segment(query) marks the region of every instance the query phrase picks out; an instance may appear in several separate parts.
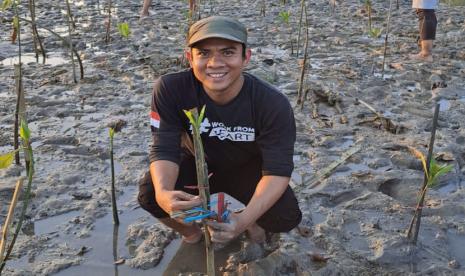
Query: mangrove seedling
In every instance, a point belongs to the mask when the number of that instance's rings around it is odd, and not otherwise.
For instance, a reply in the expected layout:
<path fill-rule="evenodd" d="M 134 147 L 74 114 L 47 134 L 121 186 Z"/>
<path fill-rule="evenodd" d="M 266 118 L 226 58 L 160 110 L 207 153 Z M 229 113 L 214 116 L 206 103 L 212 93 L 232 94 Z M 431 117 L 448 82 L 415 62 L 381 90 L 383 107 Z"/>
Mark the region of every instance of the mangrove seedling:
<path fill-rule="evenodd" d="M 15 231 L 9 244 L 6 250 L 6 253 L 3 257 L 3 252 L 0 258 L 0 275 L 8 260 L 11 254 L 17 238 L 21 229 L 27 210 L 30 201 L 31 195 L 32 179 L 34 172 L 34 165 L 33 152 L 32 148 L 30 144 L 30 131 L 27 124 L 26 120 L 21 120 L 20 132 L 20 136 L 22 141 L 22 148 L 24 152 L 26 162 L 27 176 L 28 182 L 27 184 L 22 207 L 16 226 Z M 1 163 L 7 165 L 11 164 L 11 151 L 6 158 L 4 156 L 0 157 L 0 160 L 8 160 Z M 3 231 L 8 231 L 8 227 L 5 227 Z M 6 241 L 1 243 L 6 243 Z M 4 245 L 6 249 L 6 244 Z"/>
<path fill-rule="evenodd" d="M 73 55 L 74 55 L 73 51 L 72 34 L 72 30 L 71 32 L 72 26 L 73 24 L 74 26 L 74 21 L 72 17 L 69 1 L 70 0 L 66 0 L 67 10 L 67 17 L 68 31 L 69 39 L 68 37 L 70 47 L 69 48 L 70 51 L 69 52 L 72 65 L 72 69 L 73 79 L 74 83 L 77 83 L 76 74 L 75 64 Z"/>
<path fill-rule="evenodd" d="M 423 206 L 423 202 L 426 195 L 428 189 L 437 186 L 439 178 L 440 177 L 450 172 L 454 167 L 454 165 L 440 164 L 432 157 L 428 167 L 427 165 L 427 161 L 423 153 L 413 147 L 409 147 L 409 151 L 416 157 L 421 161 L 426 180 L 426 185 L 423 186 L 420 192 L 415 210 L 414 217 L 413 217 L 407 232 L 407 236 L 413 239 L 414 237 L 416 243 L 416 238 L 415 236 L 419 234 L 414 232 L 414 223 L 418 216 L 421 215 L 420 211 Z"/>
<path fill-rule="evenodd" d="M 279 17 L 281 21 L 287 25 L 289 25 L 290 12 L 288 11 L 283 11 L 279 12 Z"/>
<path fill-rule="evenodd" d="M 118 215 L 116 199 L 115 184 L 115 172 L 114 167 L 113 146 L 113 141 L 115 130 L 114 128 L 109 128 L 110 146 L 110 156 L 111 176 L 111 200 L 112 204 L 113 222 L 115 225 L 119 225 L 119 219 Z"/>
<path fill-rule="evenodd" d="M 108 15 L 106 25 L 106 30 L 105 41 L 107 44 L 109 43 L 111 38 L 110 36 L 111 22 L 112 16 L 111 12 L 112 8 L 112 0 L 108 0 Z"/>
<path fill-rule="evenodd" d="M 283 24 L 284 23 L 289 29 L 290 27 L 289 37 L 289 41 L 291 45 L 291 55 L 293 55 L 293 45 L 292 36 L 293 32 L 292 25 L 290 25 L 290 11 L 283 11 L 279 12 L 279 17 Z"/>
<path fill-rule="evenodd" d="M 379 38 L 381 36 L 382 30 L 381 28 L 372 28 L 368 31 L 368 35 L 373 38 Z"/>
<path fill-rule="evenodd" d="M 114 122 L 113 122 L 108 125 L 109 127 L 110 149 L 110 156 L 111 178 L 111 198 L 112 206 L 113 222 L 115 225 L 119 225 L 119 220 L 116 200 L 115 181 L 114 157 L 113 146 L 114 135 L 116 132 L 120 132 L 122 128 L 126 125 L 126 122 L 122 120 L 118 120 Z"/>
<path fill-rule="evenodd" d="M 131 33 L 129 25 L 127 22 L 122 22 L 124 23 L 118 23 L 117 26 L 119 32 L 121 36 L 127 39 Z"/>
<path fill-rule="evenodd" d="M 18 39 L 18 64 L 15 68 L 16 90 L 17 96 L 15 116 L 14 129 L 14 139 L 15 159 L 15 163 L 20 166 L 20 160 L 19 153 L 17 150 L 19 147 L 19 126 L 20 118 L 19 116 L 20 112 L 20 108 L 22 93 L 22 64 L 21 60 L 22 56 L 21 31 L 21 27 L 20 22 L 18 4 L 19 6 L 19 1 L 15 0 L 4 0 L 2 3 L 1 8 L 3 11 L 13 6 L 14 15 L 12 23 L 13 30 L 11 35 L 12 43 L 15 43 Z"/>
<path fill-rule="evenodd" d="M 201 121 L 202 123 L 205 113 L 205 106 L 203 106 L 199 115 L 196 107 L 189 110 L 184 110 L 184 112 L 188 118 L 192 127 L 195 161 L 196 167 L 198 188 L 199 194 L 202 200 L 202 208 L 205 210 L 210 210 L 209 204 L 210 202 L 210 197 L 207 166 L 205 160 L 205 156 L 200 133 Z M 204 238 L 205 236 L 206 255 L 207 275 L 211 276 L 215 275 L 214 250 L 213 246 L 207 226 L 203 222 Z"/>
<path fill-rule="evenodd" d="M 387 50 L 388 41 L 388 37 L 390 28 L 390 23 L 392 7 L 392 0 L 390 0 L 389 3 L 389 8 L 387 22 L 385 39 L 384 44 L 383 58 L 382 67 L 382 78 L 384 78 L 385 63 Z"/>
<path fill-rule="evenodd" d="M 370 31 L 372 28 L 372 5 L 371 0 L 362 0 L 363 4 L 364 3 L 366 11 L 368 14 L 368 30 Z"/>

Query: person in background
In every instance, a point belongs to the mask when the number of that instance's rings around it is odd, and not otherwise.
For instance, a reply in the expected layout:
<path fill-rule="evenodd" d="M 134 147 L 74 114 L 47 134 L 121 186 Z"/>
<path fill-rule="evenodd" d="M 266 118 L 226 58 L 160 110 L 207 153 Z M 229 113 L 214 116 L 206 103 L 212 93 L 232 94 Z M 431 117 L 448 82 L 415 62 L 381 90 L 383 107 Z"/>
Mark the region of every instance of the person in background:
<path fill-rule="evenodd" d="M 416 11 L 419 21 L 419 26 L 420 48 L 421 48 L 420 52 L 416 54 L 410 55 L 411 59 L 415 60 L 431 62 L 433 61 L 432 48 L 433 50 L 433 42 L 435 39 L 436 35 L 437 19 L 435 13 L 435 9 L 437 9 L 438 1 L 436 0 L 413 0 L 412 6 Z"/>
<path fill-rule="evenodd" d="M 152 3 L 152 0 L 144 0 L 143 2 L 143 6 L 140 14 L 140 18 L 142 18 L 148 16 L 149 16 L 149 9 Z"/>

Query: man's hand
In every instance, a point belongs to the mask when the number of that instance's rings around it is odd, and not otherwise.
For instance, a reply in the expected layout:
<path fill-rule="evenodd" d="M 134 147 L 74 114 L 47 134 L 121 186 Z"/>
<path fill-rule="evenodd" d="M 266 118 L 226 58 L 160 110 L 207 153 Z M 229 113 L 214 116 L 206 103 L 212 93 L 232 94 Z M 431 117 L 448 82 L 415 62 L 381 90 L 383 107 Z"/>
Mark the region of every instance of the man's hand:
<path fill-rule="evenodd" d="M 176 211 L 185 210 L 201 205 L 201 200 L 199 196 L 195 196 L 182 191 L 164 191 L 156 194 L 156 200 L 159 205 L 163 210 L 169 214 L 171 214 Z"/>
<path fill-rule="evenodd" d="M 242 222 L 239 214 L 231 213 L 229 217 L 229 222 L 225 223 L 221 223 L 216 221 L 211 221 L 207 220 L 205 221 L 208 226 L 208 230 L 209 230 L 212 242 L 221 243 L 227 243 L 239 235 L 246 230 Z"/>

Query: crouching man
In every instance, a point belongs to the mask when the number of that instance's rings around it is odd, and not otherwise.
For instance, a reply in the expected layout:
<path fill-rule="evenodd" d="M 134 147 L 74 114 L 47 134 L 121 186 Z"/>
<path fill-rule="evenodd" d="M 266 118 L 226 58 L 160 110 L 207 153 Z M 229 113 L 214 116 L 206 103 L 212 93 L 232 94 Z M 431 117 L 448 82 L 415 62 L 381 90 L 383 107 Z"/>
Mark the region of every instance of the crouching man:
<path fill-rule="evenodd" d="M 181 234 L 185 242 L 192 243 L 198 242 L 202 236 L 201 229 L 195 224 L 185 224 L 169 217 L 173 212 L 192 208 L 201 204 L 197 190 L 185 188 L 196 184 L 195 160 L 191 150 L 192 138 L 189 121 L 183 111 L 206 106 L 206 114 L 201 126 L 201 134 L 209 175 L 210 193 L 225 192 L 245 204 L 246 208 L 241 213 L 231 214 L 228 223 L 209 222 L 209 228 L 213 242 L 226 243 L 247 230 L 248 237 L 258 242 L 265 240 L 265 232 L 287 232 L 298 225 L 302 216 L 294 193 L 288 185 L 293 168 L 293 154 L 296 132 L 293 111 L 287 98 L 273 86 L 243 71 L 251 57 L 251 50 L 247 48 L 247 29 L 235 19 L 219 16 L 213 16 L 201 20 L 192 25 L 188 34 L 186 56 L 190 63 L 190 70 L 165 75 L 159 78 L 154 85 L 151 108 L 151 127 L 153 139 L 150 155 L 150 171 L 140 181 L 139 204 L 163 223 Z"/>

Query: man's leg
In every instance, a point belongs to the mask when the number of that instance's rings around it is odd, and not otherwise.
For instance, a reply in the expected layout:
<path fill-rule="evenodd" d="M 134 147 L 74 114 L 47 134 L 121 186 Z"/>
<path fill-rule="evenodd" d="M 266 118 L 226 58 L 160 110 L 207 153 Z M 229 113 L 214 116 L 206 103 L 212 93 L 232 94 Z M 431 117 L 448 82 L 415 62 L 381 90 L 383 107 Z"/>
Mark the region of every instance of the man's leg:
<path fill-rule="evenodd" d="M 155 193 L 151 177 L 150 172 L 146 172 L 139 182 L 139 192 L 138 199 L 140 206 L 151 214 L 162 223 L 179 233 L 183 236 L 183 240 L 189 243 L 196 243 L 201 239 L 202 233 L 199 227 L 195 224 L 186 224 L 171 218 L 158 204 L 155 199 Z M 184 190 L 184 186 L 195 184 L 195 166 L 193 172 L 190 160 L 186 160 L 181 163 L 179 176 L 175 188 L 177 190 L 182 190 L 189 193 L 193 193 L 193 190 Z"/>
<path fill-rule="evenodd" d="M 247 229 L 249 238 L 257 242 L 261 242 L 265 241 L 265 233 L 269 232 L 273 233 L 288 232 L 294 228 L 300 223 L 302 216 L 297 200 L 292 189 L 289 186 L 281 197 L 274 205 L 253 224 Z"/>
<path fill-rule="evenodd" d="M 421 60 L 430 62 L 433 61 L 432 51 L 433 47 L 433 41 L 435 38 L 436 33 L 437 19 L 434 10 L 418 9 L 416 12 L 418 16 L 419 20 L 419 25 L 420 45 L 421 49 L 419 53 L 411 56 L 411 58 L 417 60 Z"/>
<path fill-rule="evenodd" d="M 141 12 L 140 17 L 148 16 L 149 14 L 149 9 L 152 3 L 152 0 L 144 0 L 143 2 L 143 6 Z"/>

